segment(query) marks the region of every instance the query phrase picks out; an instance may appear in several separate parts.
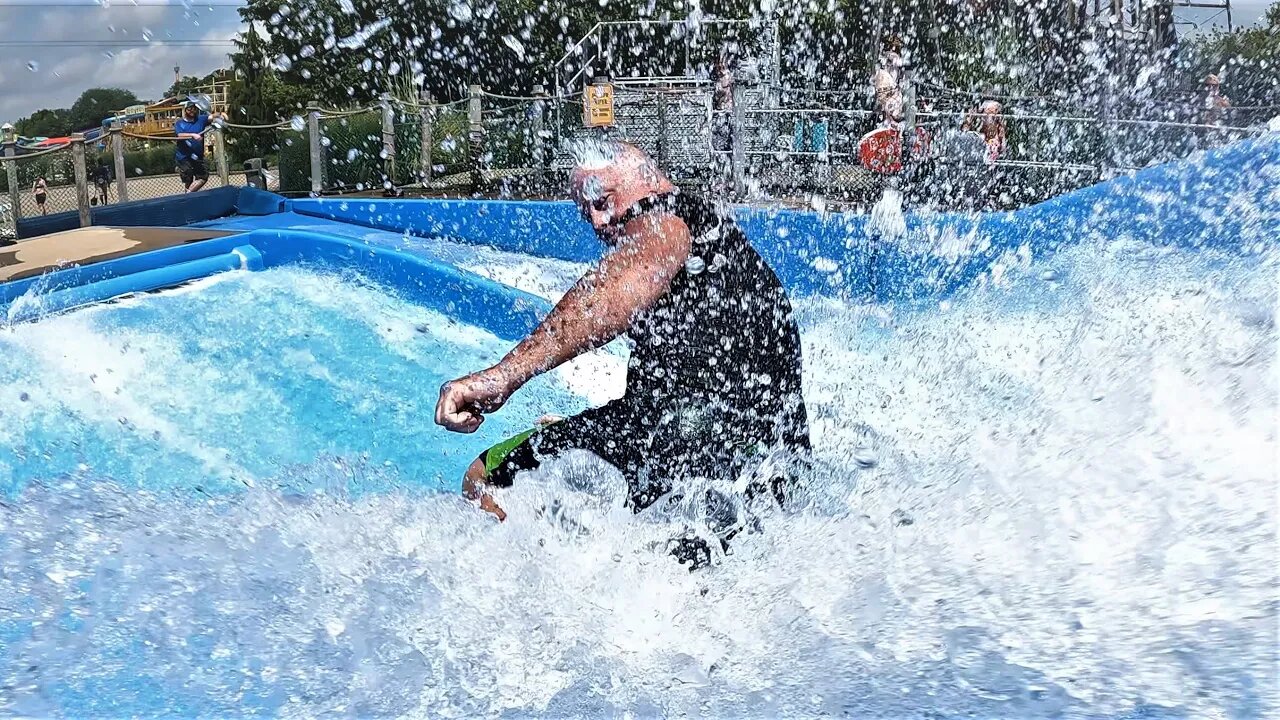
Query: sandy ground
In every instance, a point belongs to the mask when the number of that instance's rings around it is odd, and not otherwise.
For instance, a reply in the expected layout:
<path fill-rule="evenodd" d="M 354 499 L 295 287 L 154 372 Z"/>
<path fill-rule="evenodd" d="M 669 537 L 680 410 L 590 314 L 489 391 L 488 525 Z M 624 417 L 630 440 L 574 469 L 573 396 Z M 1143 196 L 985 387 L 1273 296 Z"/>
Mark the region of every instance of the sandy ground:
<path fill-rule="evenodd" d="M 155 249 L 234 234 L 230 232 L 207 229 L 173 228 L 136 228 L 92 227 L 51 234 L 0 249 L 0 282 L 34 276 L 65 265 L 74 264 L 83 265 Z"/>

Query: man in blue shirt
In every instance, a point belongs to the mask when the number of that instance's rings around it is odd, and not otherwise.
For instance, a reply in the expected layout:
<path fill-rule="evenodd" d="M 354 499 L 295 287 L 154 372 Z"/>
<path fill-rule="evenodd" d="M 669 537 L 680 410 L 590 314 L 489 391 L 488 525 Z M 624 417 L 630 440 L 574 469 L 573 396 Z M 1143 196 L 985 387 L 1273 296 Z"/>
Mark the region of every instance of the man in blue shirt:
<path fill-rule="evenodd" d="M 189 99 L 183 110 L 183 116 L 175 123 L 174 130 L 178 138 L 175 157 L 178 171 L 187 193 L 195 192 L 203 188 L 208 180 L 209 174 L 204 158 L 204 133 L 211 123 L 211 116 L 203 112 L 195 100 Z"/>

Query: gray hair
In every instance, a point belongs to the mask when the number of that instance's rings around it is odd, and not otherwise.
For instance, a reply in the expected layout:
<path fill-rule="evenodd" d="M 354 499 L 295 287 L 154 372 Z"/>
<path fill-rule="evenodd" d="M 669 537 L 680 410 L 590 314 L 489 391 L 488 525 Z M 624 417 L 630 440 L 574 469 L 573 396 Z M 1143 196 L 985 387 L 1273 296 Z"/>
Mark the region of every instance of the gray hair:
<path fill-rule="evenodd" d="M 633 144 L 617 140 L 596 138 L 577 140 L 571 145 L 570 152 L 574 160 L 574 172 L 587 172 L 601 170 L 619 163 L 626 163 L 634 166 L 647 182 L 656 182 L 660 178 L 665 177 L 658 165 L 648 153 Z"/>
<path fill-rule="evenodd" d="M 620 141 L 596 138 L 587 138 L 574 141 L 570 147 L 570 152 L 574 160 L 574 170 L 598 170 L 606 168 L 628 153 L 633 146 Z"/>

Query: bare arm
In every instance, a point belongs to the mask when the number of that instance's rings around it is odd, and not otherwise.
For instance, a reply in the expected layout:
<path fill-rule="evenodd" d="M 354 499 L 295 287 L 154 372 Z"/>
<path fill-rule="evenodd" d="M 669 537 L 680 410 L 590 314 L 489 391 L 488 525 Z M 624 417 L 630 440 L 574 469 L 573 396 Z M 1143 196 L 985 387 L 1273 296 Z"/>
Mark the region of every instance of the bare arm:
<path fill-rule="evenodd" d="M 692 242 L 687 224 L 670 214 L 638 217 L 626 226 L 628 239 L 570 289 L 541 324 L 494 367 L 445 384 L 436 411 L 436 423 L 458 432 L 473 432 L 484 421 L 480 413 L 496 411 L 511 395 L 531 379 L 616 338 L 626 330 L 637 313 L 651 306 L 663 295 L 688 258 Z"/>
<path fill-rule="evenodd" d="M 580 279 L 564 296 L 534 332 L 511 351 L 497 366 L 510 375 L 518 387 L 534 377 L 616 338 L 628 328 L 635 314 L 653 305 L 664 293 L 689 256 L 691 243 L 688 228 L 682 220 L 670 215 L 640 217 L 632 221 L 631 238 L 603 259 L 598 268 Z"/>

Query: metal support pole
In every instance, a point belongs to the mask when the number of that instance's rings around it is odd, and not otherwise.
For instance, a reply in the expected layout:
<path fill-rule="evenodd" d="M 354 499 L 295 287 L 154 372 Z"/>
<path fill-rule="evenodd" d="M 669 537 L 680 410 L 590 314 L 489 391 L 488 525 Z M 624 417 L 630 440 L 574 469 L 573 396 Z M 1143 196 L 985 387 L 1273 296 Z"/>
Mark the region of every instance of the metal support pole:
<path fill-rule="evenodd" d="M 916 135 L 917 107 L 916 89 L 913 80 L 913 66 L 906 62 L 902 68 L 901 79 L 901 90 L 903 98 L 903 124 L 901 136 L 901 155 L 904 166 L 910 163 Z"/>
<path fill-rule="evenodd" d="M 380 97 L 380 105 L 382 121 L 382 151 L 384 163 L 384 189 L 389 190 L 394 188 L 396 180 L 396 152 L 394 123 L 395 117 L 390 94 L 383 93 Z"/>
<path fill-rule="evenodd" d="M 538 99 L 534 101 L 532 123 L 532 158 L 534 169 L 535 188 L 539 191 L 546 187 L 546 166 L 545 157 L 546 135 L 545 126 L 546 94 L 544 87 L 540 84 L 535 84 L 533 88 L 533 95 Z"/>
<path fill-rule="evenodd" d="M 667 98 L 665 94 L 661 93 L 657 97 L 657 108 L 658 130 L 656 153 L 656 159 L 659 167 L 665 171 L 669 168 L 668 159 L 668 149 L 669 143 L 668 130 L 668 111 Z"/>
<path fill-rule="evenodd" d="M 129 201 L 127 172 L 124 151 L 124 140 L 121 123 L 118 119 L 110 130 L 112 149 L 116 179 L 116 186 L 118 202 L 123 203 Z"/>
<path fill-rule="evenodd" d="M 772 75 L 770 83 L 771 89 L 768 107 L 772 109 L 780 106 L 781 49 L 779 23 L 779 14 L 775 11 L 771 18 L 772 56 Z"/>
<path fill-rule="evenodd" d="M 220 124 L 213 127 L 214 139 L 214 152 L 215 162 L 219 178 L 223 187 L 230 186 L 228 161 L 226 152 L 225 133 L 225 128 Z"/>
<path fill-rule="evenodd" d="M 18 221 L 21 217 L 21 189 L 19 185 L 19 179 L 16 159 L 16 140 L 4 141 L 4 162 L 8 186 L 8 193 L 11 213 L 16 233 Z"/>
<path fill-rule="evenodd" d="M 604 27 L 602 24 L 596 36 L 596 58 L 592 65 L 592 72 L 587 75 L 591 76 L 612 75 L 604 62 L 604 52 L 603 37 Z M 595 65 L 598 60 L 599 66 Z"/>
<path fill-rule="evenodd" d="M 89 227 L 92 223 L 86 161 L 85 138 L 83 133 L 75 133 L 70 136 L 79 216 L 80 227 Z"/>
<path fill-rule="evenodd" d="M 736 198 L 741 199 L 746 195 L 745 172 L 745 156 L 744 137 L 745 115 L 745 91 L 739 83 L 734 83 L 732 90 L 733 106 L 731 117 L 731 135 L 732 161 L 731 165 L 733 193 Z"/>
<path fill-rule="evenodd" d="M 553 91 L 557 98 L 555 105 L 554 135 L 557 148 L 563 146 L 563 140 L 562 136 L 563 128 L 562 110 L 563 100 L 559 99 L 568 91 L 564 88 L 562 74 L 559 67 L 556 68 L 556 81 Z"/>
<path fill-rule="evenodd" d="M 433 116 L 432 99 L 429 93 L 423 91 L 420 97 L 420 140 L 421 145 L 420 152 L 420 181 L 425 190 L 430 181 L 433 168 L 432 158 L 433 140 Z"/>
<path fill-rule="evenodd" d="M 684 56 L 684 69 L 686 77 L 695 77 L 696 73 L 691 64 L 691 42 L 690 38 L 691 28 L 688 18 L 686 17 L 683 42 Z"/>
<path fill-rule="evenodd" d="M 469 85 L 468 117 L 469 123 L 470 185 L 471 192 L 478 192 L 482 182 L 482 155 L 484 151 L 484 134 L 482 108 L 482 89 L 480 85 Z"/>
<path fill-rule="evenodd" d="M 323 192 L 323 158 L 319 124 L 320 110 L 318 105 L 313 103 L 308 106 L 307 122 L 309 146 L 310 164 L 311 194 L 318 197 Z"/>

